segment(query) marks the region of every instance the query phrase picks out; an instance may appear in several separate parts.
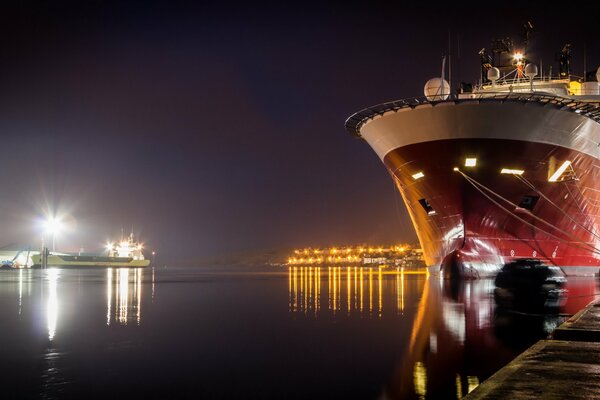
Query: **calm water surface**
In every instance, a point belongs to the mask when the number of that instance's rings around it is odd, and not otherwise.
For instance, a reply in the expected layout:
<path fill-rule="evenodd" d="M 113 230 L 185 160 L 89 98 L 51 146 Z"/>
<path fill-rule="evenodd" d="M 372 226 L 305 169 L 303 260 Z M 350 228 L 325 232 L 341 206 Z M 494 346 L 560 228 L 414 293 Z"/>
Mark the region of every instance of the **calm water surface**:
<path fill-rule="evenodd" d="M 173 268 L 78 270 L 0 270 L 0 381 L 4 398 L 203 398 L 355 398 L 368 399 L 441 398 L 454 399 L 462 397 L 531 344 L 547 335 L 565 315 L 524 315 L 497 311 L 492 297 L 493 281 L 484 280 L 454 285 L 426 275 L 378 268 Z M 571 279 L 568 284 L 570 296 L 562 314 L 573 313 L 590 301 L 598 290 L 595 279 Z"/>

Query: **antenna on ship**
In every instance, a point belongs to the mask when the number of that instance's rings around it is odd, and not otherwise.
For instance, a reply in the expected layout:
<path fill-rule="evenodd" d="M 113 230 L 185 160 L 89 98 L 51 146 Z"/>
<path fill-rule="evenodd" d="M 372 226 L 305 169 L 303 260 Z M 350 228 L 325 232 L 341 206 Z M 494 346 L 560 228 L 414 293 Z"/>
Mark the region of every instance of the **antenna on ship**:
<path fill-rule="evenodd" d="M 441 78 L 443 82 L 445 79 L 445 70 L 446 56 L 443 56 L 442 63 L 441 74 Z M 443 97 L 444 93 L 443 90 L 443 86 L 442 84 L 441 90 L 442 90 L 441 94 Z"/>
<path fill-rule="evenodd" d="M 451 94 L 452 90 L 452 78 L 451 59 L 451 32 L 449 28 L 448 33 L 448 80 L 450 93 L 448 94 Z"/>
<path fill-rule="evenodd" d="M 583 82 L 586 82 L 587 69 L 586 62 L 586 45 L 584 42 L 583 47 Z"/>

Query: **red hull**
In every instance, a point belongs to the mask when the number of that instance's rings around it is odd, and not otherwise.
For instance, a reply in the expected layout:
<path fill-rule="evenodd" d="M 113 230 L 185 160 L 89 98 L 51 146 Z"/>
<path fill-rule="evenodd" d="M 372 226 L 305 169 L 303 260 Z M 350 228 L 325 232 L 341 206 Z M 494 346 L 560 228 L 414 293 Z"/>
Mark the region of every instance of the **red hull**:
<path fill-rule="evenodd" d="M 415 226 L 428 266 L 469 277 L 481 277 L 494 274 L 503 264 L 517 258 L 540 258 L 560 267 L 568 274 L 595 274 L 600 266 L 600 233 L 597 228 L 600 221 L 600 161 L 596 158 L 575 150 L 545 143 L 498 139 L 478 139 L 471 138 L 429 141 L 402 146 L 387 153 L 383 160 L 396 182 Z M 571 179 L 560 182 L 548 182 L 552 163 L 561 163 L 565 160 L 572 161 Z M 526 171 L 522 176 L 531 186 L 514 175 L 500 174 L 501 168 L 516 168 Z M 536 202 L 530 211 L 522 207 L 516 208 L 507 201 L 519 205 L 528 196 Z M 477 157 L 476 167 L 465 167 L 465 157 Z M 420 171 L 425 175 L 416 181 L 413 175 Z"/>

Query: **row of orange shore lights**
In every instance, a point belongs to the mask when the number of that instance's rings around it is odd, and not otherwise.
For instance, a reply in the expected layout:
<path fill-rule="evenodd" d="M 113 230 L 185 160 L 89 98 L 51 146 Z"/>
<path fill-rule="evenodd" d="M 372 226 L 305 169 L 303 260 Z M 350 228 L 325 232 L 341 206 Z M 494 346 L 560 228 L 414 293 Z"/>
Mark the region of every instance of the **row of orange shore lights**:
<path fill-rule="evenodd" d="M 382 246 L 375 247 L 369 246 L 354 246 L 323 248 L 312 248 L 298 249 L 294 250 L 294 254 L 286 260 L 288 265 L 341 264 L 374 264 L 405 265 L 411 262 L 419 261 L 423 261 L 423 251 L 419 248 L 404 244 L 405 245 Z"/>

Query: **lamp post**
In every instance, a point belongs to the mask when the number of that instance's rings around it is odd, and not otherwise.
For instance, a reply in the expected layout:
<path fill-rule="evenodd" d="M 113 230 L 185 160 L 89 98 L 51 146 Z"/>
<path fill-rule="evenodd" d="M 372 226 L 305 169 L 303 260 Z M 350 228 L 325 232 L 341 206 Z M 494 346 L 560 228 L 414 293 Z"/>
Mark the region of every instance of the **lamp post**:
<path fill-rule="evenodd" d="M 62 228 L 62 222 L 58 219 L 55 217 L 50 217 L 50 218 L 46 220 L 44 224 L 46 233 L 52 235 L 52 251 L 55 252 L 56 250 L 56 236 L 60 231 Z"/>

